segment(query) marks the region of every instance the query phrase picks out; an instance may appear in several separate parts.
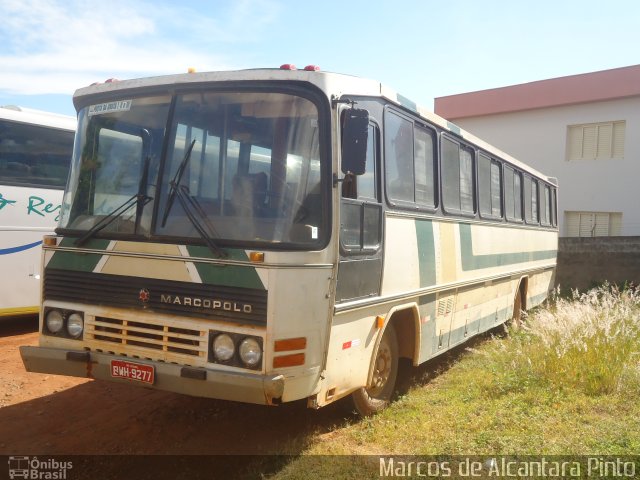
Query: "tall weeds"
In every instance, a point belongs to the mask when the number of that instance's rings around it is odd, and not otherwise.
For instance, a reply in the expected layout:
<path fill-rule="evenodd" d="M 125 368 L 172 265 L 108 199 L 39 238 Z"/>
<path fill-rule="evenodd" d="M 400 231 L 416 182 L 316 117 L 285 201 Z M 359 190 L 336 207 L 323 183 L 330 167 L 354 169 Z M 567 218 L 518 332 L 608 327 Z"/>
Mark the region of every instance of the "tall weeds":
<path fill-rule="evenodd" d="M 527 317 L 521 328 L 509 327 L 510 334 L 507 338 L 493 343 L 484 359 L 492 375 L 484 380 L 483 387 L 494 393 L 505 393 L 540 387 L 561 391 L 567 389 L 579 390 L 589 395 L 599 395 L 625 391 L 634 396 L 640 396 L 640 294 L 637 289 L 621 289 L 606 285 L 582 294 L 574 293 L 572 298 L 568 299 L 554 295 L 547 308 L 539 309 Z"/>

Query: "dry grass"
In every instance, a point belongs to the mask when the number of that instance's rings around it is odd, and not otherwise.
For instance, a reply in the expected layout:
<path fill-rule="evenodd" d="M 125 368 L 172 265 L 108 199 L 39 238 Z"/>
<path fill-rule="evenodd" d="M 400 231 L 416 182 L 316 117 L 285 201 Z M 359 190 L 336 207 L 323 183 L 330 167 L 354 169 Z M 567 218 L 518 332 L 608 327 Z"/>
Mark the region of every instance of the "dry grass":
<path fill-rule="evenodd" d="M 487 353 L 493 360 L 492 370 L 495 378 L 488 388 L 497 393 L 522 390 L 533 387 L 556 390 L 575 389 L 589 395 L 611 394 L 616 392 L 637 391 L 640 379 L 640 295 L 636 289 L 619 290 L 617 287 L 606 285 L 583 294 L 574 293 L 571 299 L 553 297 L 548 308 L 538 310 L 528 317 L 521 331 L 512 331 L 509 339 L 494 343 Z"/>
<path fill-rule="evenodd" d="M 640 295 L 635 289 L 622 290 L 606 285 L 582 295 L 575 293 L 572 298 L 554 297 L 548 306 L 530 314 L 520 329 L 507 328 L 507 335 L 488 338 L 454 357 L 452 363 L 442 374 L 423 380 L 417 378 L 413 387 L 381 414 L 355 422 L 347 421 L 332 432 L 318 437 L 300 456 L 275 475 L 279 479 L 321 478 L 330 466 L 333 478 L 360 478 L 372 457 L 348 457 L 343 463 L 328 455 L 621 455 L 637 453 L 640 448 Z"/>

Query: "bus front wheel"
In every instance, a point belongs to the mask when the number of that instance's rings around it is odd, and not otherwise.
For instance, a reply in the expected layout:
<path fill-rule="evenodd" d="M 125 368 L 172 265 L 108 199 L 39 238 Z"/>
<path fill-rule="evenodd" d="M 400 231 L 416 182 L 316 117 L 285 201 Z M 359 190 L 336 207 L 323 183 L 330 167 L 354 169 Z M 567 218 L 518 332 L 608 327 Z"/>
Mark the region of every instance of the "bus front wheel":
<path fill-rule="evenodd" d="M 398 344 L 395 329 L 390 324 L 385 331 L 377 350 L 373 365 L 373 373 L 370 387 L 363 387 L 355 391 L 352 395 L 352 399 L 357 412 L 364 416 L 368 416 L 377 413 L 386 407 L 390 402 L 395 389 L 395 385 L 398 371 Z"/>

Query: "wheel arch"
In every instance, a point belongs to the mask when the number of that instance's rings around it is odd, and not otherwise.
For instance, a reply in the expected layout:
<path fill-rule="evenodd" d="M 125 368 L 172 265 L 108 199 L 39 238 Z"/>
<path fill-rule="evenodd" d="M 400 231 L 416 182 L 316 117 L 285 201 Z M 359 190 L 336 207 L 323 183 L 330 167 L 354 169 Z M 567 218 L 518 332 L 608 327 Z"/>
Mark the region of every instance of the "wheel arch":
<path fill-rule="evenodd" d="M 520 278 L 516 292 L 520 291 L 519 292 L 521 297 L 521 310 L 526 311 L 527 309 L 527 298 L 528 290 L 529 276 L 525 275 Z"/>
<path fill-rule="evenodd" d="M 399 357 L 411 360 L 414 366 L 417 366 L 420 352 L 421 327 L 419 310 L 416 303 L 394 306 L 387 314 L 384 328 L 377 341 L 376 348 L 373 355 L 374 359 L 378 346 L 379 342 L 387 328 L 394 328 L 396 333 L 398 344 Z M 370 366 L 369 381 L 371 381 L 372 369 Z"/>

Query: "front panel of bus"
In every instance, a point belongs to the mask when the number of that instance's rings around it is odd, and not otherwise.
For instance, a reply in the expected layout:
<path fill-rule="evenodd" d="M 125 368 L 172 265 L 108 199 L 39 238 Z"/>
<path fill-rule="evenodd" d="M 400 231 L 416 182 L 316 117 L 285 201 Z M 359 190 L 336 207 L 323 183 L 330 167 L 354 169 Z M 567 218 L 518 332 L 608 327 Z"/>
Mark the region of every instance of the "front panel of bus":
<path fill-rule="evenodd" d="M 310 85 L 246 83 L 232 85 L 203 85 L 170 91 L 158 89 L 141 94 L 133 90 L 80 99 L 79 125 L 69 185 L 65 195 L 58 236 L 46 246 L 40 347 L 22 353 L 28 369 L 107 379 L 197 395 L 259 403 L 274 403 L 306 397 L 317 391 L 330 315 L 332 265 L 331 236 L 331 163 L 330 106 L 326 97 Z"/>

